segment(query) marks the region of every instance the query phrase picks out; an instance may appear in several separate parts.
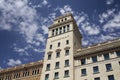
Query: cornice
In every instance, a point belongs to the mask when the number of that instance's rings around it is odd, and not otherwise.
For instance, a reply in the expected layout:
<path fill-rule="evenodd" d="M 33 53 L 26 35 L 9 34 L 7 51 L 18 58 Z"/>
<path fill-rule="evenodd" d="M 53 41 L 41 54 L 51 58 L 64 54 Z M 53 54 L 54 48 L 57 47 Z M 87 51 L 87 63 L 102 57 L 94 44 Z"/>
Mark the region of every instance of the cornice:
<path fill-rule="evenodd" d="M 66 24 L 74 21 L 74 19 L 68 19 L 70 20 L 66 20 L 66 21 L 55 24 L 54 24 L 49 27 L 49 29 L 54 28 L 59 26 L 64 25 Z"/>
<path fill-rule="evenodd" d="M 107 51 L 112 49 L 119 48 L 120 48 L 120 39 L 116 39 L 118 40 L 109 41 L 105 43 L 98 44 L 94 46 L 89 46 L 86 48 L 82 48 L 77 50 L 77 51 L 74 55 L 74 57 L 82 56 L 87 55 L 94 53 L 106 51 L 107 49 Z"/>
<path fill-rule="evenodd" d="M 43 64 L 43 60 L 40 60 L 40 61 L 28 63 L 29 64 L 24 64 L 19 66 L 11 67 L 12 68 L 2 69 L 0 70 L 0 74 L 4 73 L 8 72 L 6 73 L 11 72 L 12 72 L 25 69 L 28 68 L 30 68 L 36 66 L 42 66 Z"/>

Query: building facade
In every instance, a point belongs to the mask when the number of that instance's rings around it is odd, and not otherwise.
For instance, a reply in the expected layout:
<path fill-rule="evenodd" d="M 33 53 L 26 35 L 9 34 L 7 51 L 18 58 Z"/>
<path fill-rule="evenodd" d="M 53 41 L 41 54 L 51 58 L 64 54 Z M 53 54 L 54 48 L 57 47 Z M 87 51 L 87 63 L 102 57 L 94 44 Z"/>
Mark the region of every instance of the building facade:
<path fill-rule="evenodd" d="M 81 43 L 82 37 L 81 33 L 80 33 L 76 23 L 71 13 L 69 13 L 55 19 L 53 24 L 49 27 L 48 37 L 47 41 L 45 54 L 44 59 L 45 60 L 33 63 L 30 63 L 29 66 L 20 66 L 3 70 L 0 71 L 0 80 L 120 80 L 120 74 L 119 76 L 120 70 L 120 39 L 117 39 L 115 40 L 102 43 L 86 47 L 82 47 Z M 39 71 L 39 73 L 36 72 Z M 20 73 L 20 77 L 19 75 Z"/>
<path fill-rule="evenodd" d="M 41 59 L 41 61 L 29 63 L 30 64 L 22 64 L 24 65 L 14 67 L 1 70 L 0 71 L 0 80 L 40 80 L 42 68 L 43 68 L 43 62 Z"/>

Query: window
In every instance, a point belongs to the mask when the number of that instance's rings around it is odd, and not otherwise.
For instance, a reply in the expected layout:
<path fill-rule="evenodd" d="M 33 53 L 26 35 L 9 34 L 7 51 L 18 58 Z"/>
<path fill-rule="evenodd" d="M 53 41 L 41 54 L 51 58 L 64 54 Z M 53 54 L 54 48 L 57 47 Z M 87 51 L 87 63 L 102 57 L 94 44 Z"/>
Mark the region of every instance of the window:
<path fill-rule="evenodd" d="M 39 74 L 39 69 L 33 69 L 32 74 L 33 75 Z"/>
<path fill-rule="evenodd" d="M 14 78 L 19 78 L 20 77 L 20 73 L 15 73 L 14 76 Z"/>
<path fill-rule="evenodd" d="M 69 44 L 69 40 L 66 40 L 66 44 Z"/>
<path fill-rule="evenodd" d="M 64 19 L 67 20 L 67 18 Z"/>
<path fill-rule="evenodd" d="M 61 21 L 63 22 L 63 18 Z"/>
<path fill-rule="evenodd" d="M 65 60 L 65 67 L 68 67 L 69 65 L 69 60 Z"/>
<path fill-rule="evenodd" d="M 50 49 L 52 49 L 52 45 L 50 45 Z"/>
<path fill-rule="evenodd" d="M 52 30 L 52 36 L 54 36 L 54 30 Z"/>
<path fill-rule="evenodd" d="M 119 58 L 120 56 L 120 51 L 117 51 L 116 53 Z"/>
<path fill-rule="evenodd" d="M 60 47 L 60 42 L 58 42 L 58 47 Z"/>
<path fill-rule="evenodd" d="M 2 76 L 0 76 L 0 80 L 3 80 L 5 78 Z"/>
<path fill-rule="evenodd" d="M 62 32 L 62 27 L 60 27 L 59 30 L 59 34 L 63 33 Z"/>
<path fill-rule="evenodd" d="M 48 54 L 48 60 L 51 60 L 51 54 Z"/>
<path fill-rule="evenodd" d="M 110 56 L 109 58 L 109 54 L 105 54 L 103 55 L 105 60 L 109 60 Z"/>
<path fill-rule="evenodd" d="M 94 66 L 96 67 L 93 67 L 93 73 L 98 73 L 99 71 L 98 66 Z"/>
<path fill-rule="evenodd" d="M 55 67 L 55 69 L 59 69 L 59 62 L 56 62 Z"/>
<path fill-rule="evenodd" d="M 64 77 L 69 77 L 69 70 L 65 70 L 64 75 Z"/>
<path fill-rule="evenodd" d="M 114 77 L 114 75 L 108 75 L 108 80 L 115 80 Z"/>
<path fill-rule="evenodd" d="M 70 28 L 68 24 L 67 27 L 67 31 L 71 30 L 68 28 Z"/>
<path fill-rule="evenodd" d="M 56 58 L 59 58 L 60 56 L 60 52 L 56 52 Z"/>
<path fill-rule="evenodd" d="M 58 22 L 59 23 L 60 23 L 59 19 Z"/>
<path fill-rule="evenodd" d="M 93 79 L 95 80 L 100 80 L 100 77 L 96 77 L 96 78 Z"/>
<path fill-rule="evenodd" d="M 49 74 L 46 74 L 45 76 L 45 80 L 49 80 Z"/>
<path fill-rule="evenodd" d="M 63 30 L 64 34 L 66 31 L 66 27 L 64 25 Z"/>
<path fill-rule="evenodd" d="M 6 76 L 5 80 L 11 80 L 12 75 L 6 75 Z"/>
<path fill-rule="evenodd" d="M 82 65 L 86 64 L 86 60 L 85 59 L 81 59 L 81 65 Z"/>
<path fill-rule="evenodd" d="M 84 76 L 87 74 L 86 71 L 86 69 L 81 69 L 81 75 Z"/>
<path fill-rule="evenodd" d="M 120 66 L 120 62 L 119 60 L 119 64 Z"/>
<path fill-rule="evenodd" d="M 69 55 L 69 50 L 65 50 L 65 56 Z"/>
<path fill-rule="evenodd" d="M 111 64 L 106 64 L 106 69 L 107 71 L 111 71 L 112 69 L 112 68 Z"/>
<path fill-rule="evenodd" d="M 56 29 L 56 35 L 58 35 L 58 29 Z"/>
<path fill-rule="evenodd" d="M 29 71 L 24 71 L 23 73 L 23 77 L 29 76 Z"/>
<path fill-rule="evenodd" d="M 97 56 L 93 56 L 95 57 L 92 57 L 92 62 L 97 62 Z"/>
<path fill-rule="evenodd" d="M 47 64 L 46 71 L 49 71 L 50 69 L 50 64 Z"/>
<path fill-rule="evenodd" d="M 60 78 L 59 77 L 59 72 L 55 72 L 54 77 L 56 79 Z"/>

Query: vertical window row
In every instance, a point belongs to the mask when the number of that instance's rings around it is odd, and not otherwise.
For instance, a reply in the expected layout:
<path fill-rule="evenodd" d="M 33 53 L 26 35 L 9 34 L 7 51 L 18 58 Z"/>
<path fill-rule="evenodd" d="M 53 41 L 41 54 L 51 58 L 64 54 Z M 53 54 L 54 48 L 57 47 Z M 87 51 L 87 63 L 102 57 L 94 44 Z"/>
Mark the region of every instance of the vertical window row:
<path fill-rule="evenodd" d="M 67 32 L 70 30 L 70 25 L 68 25 L 55 29 L 52 30 L 52 36 L 53 36 Z"/>

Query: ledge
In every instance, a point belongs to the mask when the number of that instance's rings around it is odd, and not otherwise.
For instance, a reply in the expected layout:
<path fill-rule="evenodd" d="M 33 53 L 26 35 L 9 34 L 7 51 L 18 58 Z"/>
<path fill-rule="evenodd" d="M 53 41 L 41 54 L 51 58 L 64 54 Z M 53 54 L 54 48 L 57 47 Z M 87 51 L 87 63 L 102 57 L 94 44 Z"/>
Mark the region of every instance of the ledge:
<path fill-rule="evenodd" d="M 110 50 L 119 49 L 120 49 L 120 39 L 116 39 L 118 40 L 109 41 L 105 43 L 99 44 L 94 46 L 90 46 L 86 48 L 78 49 L 76 53 L 75 55 L 74 53 L 74 57 L 77 57 L 91 54 L 92 53 L 96 53 Z"/>

